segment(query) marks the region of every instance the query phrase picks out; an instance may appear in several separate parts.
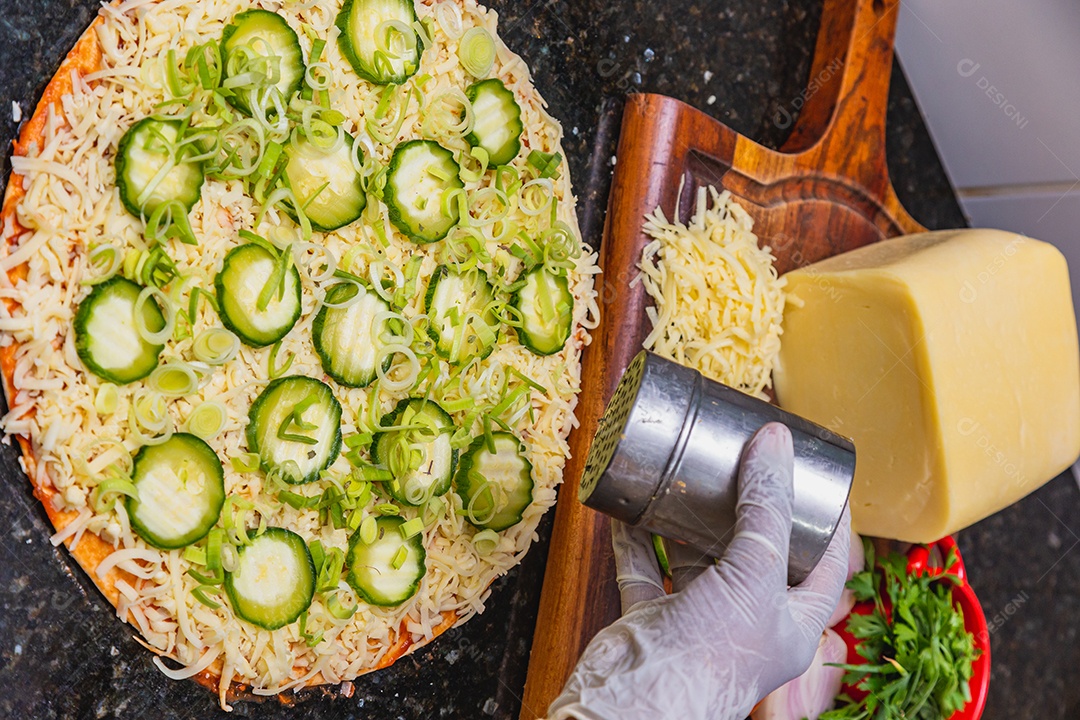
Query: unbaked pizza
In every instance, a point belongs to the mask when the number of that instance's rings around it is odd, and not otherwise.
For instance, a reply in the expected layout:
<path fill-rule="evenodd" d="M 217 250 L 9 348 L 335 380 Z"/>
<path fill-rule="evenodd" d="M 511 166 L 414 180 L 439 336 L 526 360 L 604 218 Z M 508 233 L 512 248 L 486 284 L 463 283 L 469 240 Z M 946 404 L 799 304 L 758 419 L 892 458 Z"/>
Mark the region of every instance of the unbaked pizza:
<path fill-rule="evenodd" d="M 580 379 L 580 353 L 596 320 L 595 255 L 581 245 L 559 126 L 546 112 L 524 63 L 498 39 L 496 14 L 467 0 L 303 0 L 128 0 L 105 6 L 60 68 L 16 144 L 2 217 L 0 356 L 9 408 L 2 427 L 23 446 L 22 463 L 57 533 L 126 622 L 136 627 L 165 675 L 216 684 L 223 708 L 236 686 L 267 695 L 310 685 L 343 683 L 391 662 L 483 609 L 491 582 L 522 559 L 561 479 Z"/>

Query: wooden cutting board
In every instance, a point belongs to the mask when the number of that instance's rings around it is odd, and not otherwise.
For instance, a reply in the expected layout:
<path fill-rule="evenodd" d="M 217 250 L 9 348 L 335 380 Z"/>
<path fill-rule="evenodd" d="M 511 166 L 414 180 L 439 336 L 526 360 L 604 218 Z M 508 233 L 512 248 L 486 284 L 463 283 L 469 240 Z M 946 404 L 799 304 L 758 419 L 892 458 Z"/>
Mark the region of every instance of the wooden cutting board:
<path fill-rule="evenodd" d="M 582 390 L 577 411 L 580 425 L 569 438 L 572 454 L 559 495 L 521 714 L 523 720 L 543 717 L 591 638 L 620 615 L 608 520 L 577 501 L 578 484 L 596 424 L 625 367 L 640 349 L 650 327 L 644 311 L 649 300 L 641 284 L 629 285 L 648 239 L 642 232 L 643 216 L 658 206 L 672 216 L 681 180 L 686 180 L 680 204 L 686 222 L 698 187 L 708 185 L 730 190 L 753 218 L 761 242 L 774 248 L 779 273 L 888 237 L 924 230 L 902 207 L 889 180 L 885 155 L 885 119 L 899 0 L 826 0 L 808 87 L 793 133 L 779 151 L 764 148 L 707 115 L 673 98 L 649 94 L 630 94 L 625 108 L 600 257 L 601 322 L 583 358 Z"/>

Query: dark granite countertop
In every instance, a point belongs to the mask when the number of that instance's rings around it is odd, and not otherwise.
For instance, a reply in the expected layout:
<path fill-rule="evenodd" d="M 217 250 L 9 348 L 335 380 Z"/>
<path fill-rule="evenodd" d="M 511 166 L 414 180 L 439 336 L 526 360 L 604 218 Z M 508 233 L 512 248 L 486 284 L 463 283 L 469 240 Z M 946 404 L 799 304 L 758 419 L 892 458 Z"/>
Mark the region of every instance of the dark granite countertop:
<path fill-rule="evenodd" d="M 821 7 L 816 0 L 671 0 L 664 2 L 585 0 L 493 1 L 501 14 L 501 34 L 528 62 L 553 115 L 564 122 L 567 154 L 581 199 L 579 210 L 588 241 L 599 241 L 622 95 L 636 91 L 664 92 L 688 101 L 768 146 L 779 146 L 787 132 L 771 120 L 801 92 L 807 80 Z M 16 453 L 6 446 L 0 456 L 4 493 L 0 508 L 0 687 L 0 718 L 222 718 L 214 697 L 192 683 L 167 681 L 67 553 L 48 544 L 50 528 L 18 467 Z M 1062 476 L 1014 507 L 962 533 L 961 544 L 971 577 L 993 628 L 993 682 L 986 720 L 1037 716 L 1044 719 L 1075 717 L 1080 699 L 1080 684 L 1069 681 L 1080 653 L 1075 631 L 1080 619 L 1080 551 L 1080 493 L 1070 477 Z M 353 698 L 311 697 L 291 707 L 239 702 L 232 716 L 270 718 L 516 718 L 537 607 L 549 526 L 544 524 L 539 542 L 520 567 L 495 584 L 486 612 L 390 669 L 359 679 Z M 9 109 L 13 100 L 29 115 L 47 79 L 96 11 L 98 0 L 3 0 L 0 23 L 0 159 L 6 179 L 11 139 L 17 130 Z M 960 226 L 964 221 L 899 67 L 895 65 L 889 106 L 888 155 L 894 184 L 903 203 L 920 222 L 932 228 Z"/>

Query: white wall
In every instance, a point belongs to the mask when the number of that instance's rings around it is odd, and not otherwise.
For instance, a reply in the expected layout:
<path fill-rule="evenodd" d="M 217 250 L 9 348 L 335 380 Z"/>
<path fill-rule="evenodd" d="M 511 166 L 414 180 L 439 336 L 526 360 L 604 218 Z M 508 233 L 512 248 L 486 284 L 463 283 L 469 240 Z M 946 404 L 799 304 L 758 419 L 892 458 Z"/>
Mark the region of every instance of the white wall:
<path fill-rule="evenodd" d="M 1061 0 L 902 0 L 897 35 L 897 52 L 960 201 L 973 226 L 994 227 L 1020 232 L 1055 244 L 1069 259 L 1075 305 L 1080 309 L 1080 1 Z"/>

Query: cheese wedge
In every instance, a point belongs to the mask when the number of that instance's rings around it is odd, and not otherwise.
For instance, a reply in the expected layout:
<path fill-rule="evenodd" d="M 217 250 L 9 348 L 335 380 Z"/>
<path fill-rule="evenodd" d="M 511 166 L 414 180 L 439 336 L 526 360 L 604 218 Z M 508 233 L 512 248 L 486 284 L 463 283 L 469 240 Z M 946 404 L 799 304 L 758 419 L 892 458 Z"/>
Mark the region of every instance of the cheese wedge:
<path fill-rule="evenodd" d="M 787 273 L 789 297 L 774 384 L 780 405 L 854 439 L 858 458 L 851 500 L 853 527 L 858 533 L 913 542 L 929 542 L 966 527 L 1011 504 L 1069 467 L 1080 453 L 1080 355 L 1066 260 L 1053 246 L 1019 235 L 995 230 L 962 230 L 918 234 L 881 242 Z"/>

